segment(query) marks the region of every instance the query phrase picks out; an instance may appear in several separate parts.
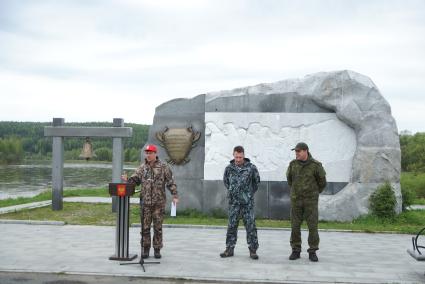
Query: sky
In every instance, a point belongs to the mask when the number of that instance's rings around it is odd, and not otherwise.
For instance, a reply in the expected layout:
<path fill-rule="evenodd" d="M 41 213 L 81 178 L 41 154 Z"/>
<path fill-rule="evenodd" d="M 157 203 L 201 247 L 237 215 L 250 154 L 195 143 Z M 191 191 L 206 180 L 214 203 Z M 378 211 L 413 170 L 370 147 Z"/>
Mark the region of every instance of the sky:
<path fill-rule="evenodd" d="M 135 0 L 100 1 L 80 0 L 19 0 L 0 0 L 0 121 L 51 121 L 53 117 L 64 117 L 66 122 L 111 121 L 115 118 L 123 118 L 125 122 L 151 124 L 157 106 L 173 98 L 190 98 L 203 93 L 229 89 L 300 77 L 317 72 L 349 69 L 370 77 L 391 106 L 399 131 L 425 132 L 425 1 L 357 0 L 312 0 L 308 1 L 266 0 L 250 1 L 230 0 L 153 0 L 149 1 Z"/>

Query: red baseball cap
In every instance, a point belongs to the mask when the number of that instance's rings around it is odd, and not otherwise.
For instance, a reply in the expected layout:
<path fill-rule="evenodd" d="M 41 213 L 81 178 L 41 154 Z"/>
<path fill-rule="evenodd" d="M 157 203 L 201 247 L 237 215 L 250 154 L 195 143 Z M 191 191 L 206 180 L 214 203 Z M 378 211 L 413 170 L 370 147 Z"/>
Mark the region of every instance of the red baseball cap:
<path fill-rule="evenodd" d="M 148 151 L 157 152 L 157 148 L 156 146 L 152 144 L 148 144 L 145 148 L 144 151 Z"/>

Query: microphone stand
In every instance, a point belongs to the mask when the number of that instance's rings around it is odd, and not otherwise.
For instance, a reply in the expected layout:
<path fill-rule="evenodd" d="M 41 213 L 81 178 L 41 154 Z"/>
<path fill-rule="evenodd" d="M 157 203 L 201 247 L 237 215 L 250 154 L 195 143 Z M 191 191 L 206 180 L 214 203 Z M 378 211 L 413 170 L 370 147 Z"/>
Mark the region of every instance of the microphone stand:
<path fill-rule="evenodd" d="M 143 258 L 143 240 L 144 236 L 143 231 L 144 210 L 143 198 L 140 198 L 140 205 L 141 215 L 140 213 L 141 219 L 141 255 L 140 260 L 139 262 L 129 263 L 120 263 L 120 265 L 129 265 L 140 264 L 143 269 L 144 272 L 146 272 L 145 269 L 144 264 L 159 264 L 161 263 L 157 261 L 151 262 L 145 262 Z"/>

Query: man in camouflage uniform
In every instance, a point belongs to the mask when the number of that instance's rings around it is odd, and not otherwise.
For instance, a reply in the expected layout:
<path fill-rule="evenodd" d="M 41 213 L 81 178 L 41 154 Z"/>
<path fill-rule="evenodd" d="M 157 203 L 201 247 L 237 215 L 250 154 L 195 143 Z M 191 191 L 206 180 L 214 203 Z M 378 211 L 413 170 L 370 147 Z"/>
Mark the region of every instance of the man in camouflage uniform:
<path fill-rule="evenodd" d="M 319 194 L 323 191 L 326 186 L 326 174 L 320 162 L 314 159 L 309 151 L 307 144 L 299 142 L 294 149 L 296 153 L 296 159 L 291 161 L 286 173 L 288 185 L 290 186 L 291 191 L 290 195 L 291 199 L 291 225 L 292 229 L 290 243 L 292 249 L 292 253 L 288 259 L 293 260 L 300 258 L 301 246 L 301 223 L 306 220 L 309 231 L 308 241 L 309 247 L 308 251 L 310 260 L 315 262 L 319 261 L 316 252 L 319 248 L 318 219 L 318 204 Z"/>
<path fill-rule="evenodd" d="M 151 223 L 153 222 L 154 233 L 153 238 L 154 258 L 161 258 L 160 250 L 163 246 L 162 237 L 162 225 L 165 211 L 166 197 L 165 187 L 167 187 L 173 196 L 173 204 L 178 202 L 177 188 L 173 178 L 172 172 L 169 166 L 165 163 L 159 160 L 157 156 L 157 147 L 154 145 L 147 145 L 144 150 L 145 154 L 145 161 L 137 168 L 135 172 L 128 180 L 129 183 L 133 183 L 138 185 L 142 185 L 140 196 L 143 210 L 142 214 L 143 218 L 141 234 L 143 241 L 142 245 L 143 249 L 142 258 L 148 258 L 151 245 Z M 123 176 L 123 181 L 127 178 Z"/>
<path fill-rule="evenodd" d="M 247 242 L 249 246 L 250 256 L 253 259 L 258 259 L 257 251 L 258 245 L 257 231 L 255 223 L 254 202 L 254 195 L 258 188 L 260 181 L 259 173 L 255 165 L 250 162 L 250 160 L 244 157 L 244 148 L 241 146 L 235 146 L 233 153 L 234 158 L 226 168 L 223 177 L 224 184 L 228 191 L 229 205 L 229 215 L 228 228 L 226 238 L 226 248 L 224 252 L 219 255 L 222 257 L 230 257 L 234 255 L 234 249 L 237 239 L 238 224 L 241 216 L 243 220 L 247 236 Z"/>

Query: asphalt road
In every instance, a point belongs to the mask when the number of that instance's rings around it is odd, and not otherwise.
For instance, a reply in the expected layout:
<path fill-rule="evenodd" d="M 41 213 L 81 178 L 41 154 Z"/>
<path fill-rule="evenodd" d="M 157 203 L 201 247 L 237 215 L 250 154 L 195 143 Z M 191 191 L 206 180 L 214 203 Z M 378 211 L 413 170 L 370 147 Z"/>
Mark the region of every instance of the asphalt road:
<path fill-rule="evenodd" d="M 88 275 L 79 275 L 44 273 L 32 273 L 10 272 L 0 272 L 0 284 L 114 284 L 118 283 L 123 284 L 131 283 L 132 284 L 138 283 L 151 284 L 167 284 L 171 283 L 176 284 L 184 284 L 216 283 L 218 282 L 203 281 L 205 282 L 170 279 L 172 280 L 162 279 L 164 280 L 138 277 L 126 277 L 110 276 Z"/>

